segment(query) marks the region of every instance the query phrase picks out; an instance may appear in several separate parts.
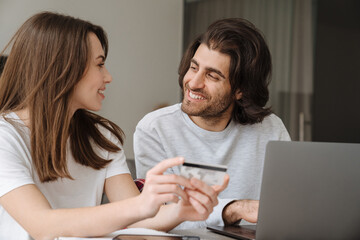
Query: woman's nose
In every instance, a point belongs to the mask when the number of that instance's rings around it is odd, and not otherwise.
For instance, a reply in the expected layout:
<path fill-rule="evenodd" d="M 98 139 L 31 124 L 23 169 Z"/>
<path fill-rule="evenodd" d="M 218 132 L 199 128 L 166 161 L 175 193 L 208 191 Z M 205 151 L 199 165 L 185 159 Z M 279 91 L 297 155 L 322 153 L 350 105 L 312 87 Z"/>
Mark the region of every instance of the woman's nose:
<path fill-rule="evenodd" d="M 112 81 L 112 77 L 108 70 L 105 68 L 105 75 L 104 79 L 105 81 L 103 82 L 107 83 L 111 83 Z"/>

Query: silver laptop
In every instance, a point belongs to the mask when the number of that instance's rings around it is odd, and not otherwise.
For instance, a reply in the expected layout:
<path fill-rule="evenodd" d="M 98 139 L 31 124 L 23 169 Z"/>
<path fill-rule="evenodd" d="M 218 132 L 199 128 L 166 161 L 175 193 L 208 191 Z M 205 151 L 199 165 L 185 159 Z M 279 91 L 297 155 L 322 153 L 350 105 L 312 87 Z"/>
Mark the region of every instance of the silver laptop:
<path fill-rule="evenodd" d="M 208 226 L 210 230 L 239 239 L 320 239 L 360 239 L 360 144 L 339 143 L 303 142 L 288 142 L 270 141 L 267 146 L 261 190 L 258 221 L 255 232 L 254 226 L 249 228 L 245 226 L 237 227 L 224 227 Z"/>

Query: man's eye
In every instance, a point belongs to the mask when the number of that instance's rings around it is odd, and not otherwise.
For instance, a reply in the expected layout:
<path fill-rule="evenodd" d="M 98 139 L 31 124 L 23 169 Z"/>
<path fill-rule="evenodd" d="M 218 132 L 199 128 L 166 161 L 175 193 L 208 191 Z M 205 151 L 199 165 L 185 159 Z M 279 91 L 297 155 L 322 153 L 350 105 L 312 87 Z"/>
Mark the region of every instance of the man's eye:
<path fill-rule="evenodd" d="M 211 74 L 208 74 L 209 77 L 215 80 L 219 80 L 220 79 L 216 76 Z"/>

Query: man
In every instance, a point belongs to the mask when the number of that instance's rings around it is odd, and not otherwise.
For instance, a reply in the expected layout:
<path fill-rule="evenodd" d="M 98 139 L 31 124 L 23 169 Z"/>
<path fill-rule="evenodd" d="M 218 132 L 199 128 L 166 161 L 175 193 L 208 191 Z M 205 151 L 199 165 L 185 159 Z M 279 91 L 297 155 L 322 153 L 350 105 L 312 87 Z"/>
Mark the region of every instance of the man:
<path fill-rule="evenodd" d="M 134 146 L 137 175 L 138 179 L 145 177 L 146 171 L 163 159 L 181 155 L 188 161 L 227 165 L 230 182 L 228 188 L 219 195 L 219 203 L 205 223 L 183 223 L 184 228 L 200 227 L 206 224 L 228 225 L 237 223 L 242 219 L 253 223 L 257 222 L 258 203 L 266 144 L 271 140 L 290 140 L 289 135 L 281 120 L 271 112 L 270 108 L 265 107 L 269 97 L 268 87 L 271 68 L 271 57 L 266 43 L 260 32 L 249 22 L 243 19 L 224 19 L 217 21 L 210 25 L 206 32 L 195 40 L 186 51 L 179 66 L 179 84 L 183 91 L 183 99 L 181 103 L 149 113 L 139 122 L 134 135 Z M 179 174 L 179 167 L 172 168 L 173 173 Z"/>

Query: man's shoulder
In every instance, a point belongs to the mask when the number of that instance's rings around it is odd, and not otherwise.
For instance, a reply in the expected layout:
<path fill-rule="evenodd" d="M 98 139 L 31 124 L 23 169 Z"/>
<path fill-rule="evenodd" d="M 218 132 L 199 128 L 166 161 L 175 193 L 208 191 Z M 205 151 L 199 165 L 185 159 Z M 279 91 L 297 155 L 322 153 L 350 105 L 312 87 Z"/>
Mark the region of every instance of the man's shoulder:
<path fill-rule="evenodd" d="M 240 123 L 236 123 L 236 128 L 243 132 L 246 128 L 248 130 L 246 131 L 254 132 L 254 131 L 259 133 L 270 132 L 281 132 L 286 131 L 286 129 L 282 121 L 278 116 L 273 113 L 264 118 L 261 122 L 253 124 L 248 125 L 244 125 Z"/>
<path fill-rule="evenodd" d="M 179 118 L 179 116 L 181 113 L 181 105 L 182 104 L 179 103 L 166 107 L 161 108 L 146 114 L 138 123 L 138 127 L 150 126 L 154 124 L 156 124 L 160 122 L 168 122 L 173 121 Z"/>
<path fill-rule="evenodd" d="M 290 139 L 290 138 L 285 126 L 280 118 L 274 114 L 270 114 L 264 118 L 261 122 L 253 124 L 244 125 L 240 123 L 236 123 L 234 129 L 232 133 L 242 138 L 244 137 L 251 137 L 260 138 L 264 140 L 286 140 Z"/>
<path fill-rule="evenodd" d="M 283 124 L 282 120 L 275 114 L 273 113 L 265 117 L 262 123 L 274 124 L 278 124 L 283 125 Z"/>
<path fill-rule="evenodd" d="M 282 126 L 283 124 L 282 120 L 276 115 L 273 113 L 271 113 L 271 114 L 265 117 L 261 122 L 252 124 L 245 124 L 245 125 L 241 123 L 237 122 L 236 123 L 236 127 L 245 128 L 243 127 L 256 128 L 260 127 L 260 128 L 268 126 Z"/>
<path fill-rule="evenodd" d="M 286 128 L 285 127 L 282 121 L 278 116 L 273 113 L 264 118 L 263 121 L 257 124 L 254 125 L 257 127 L 269 131 L 274 131 L 278 130 L 282 131 Z"/>

